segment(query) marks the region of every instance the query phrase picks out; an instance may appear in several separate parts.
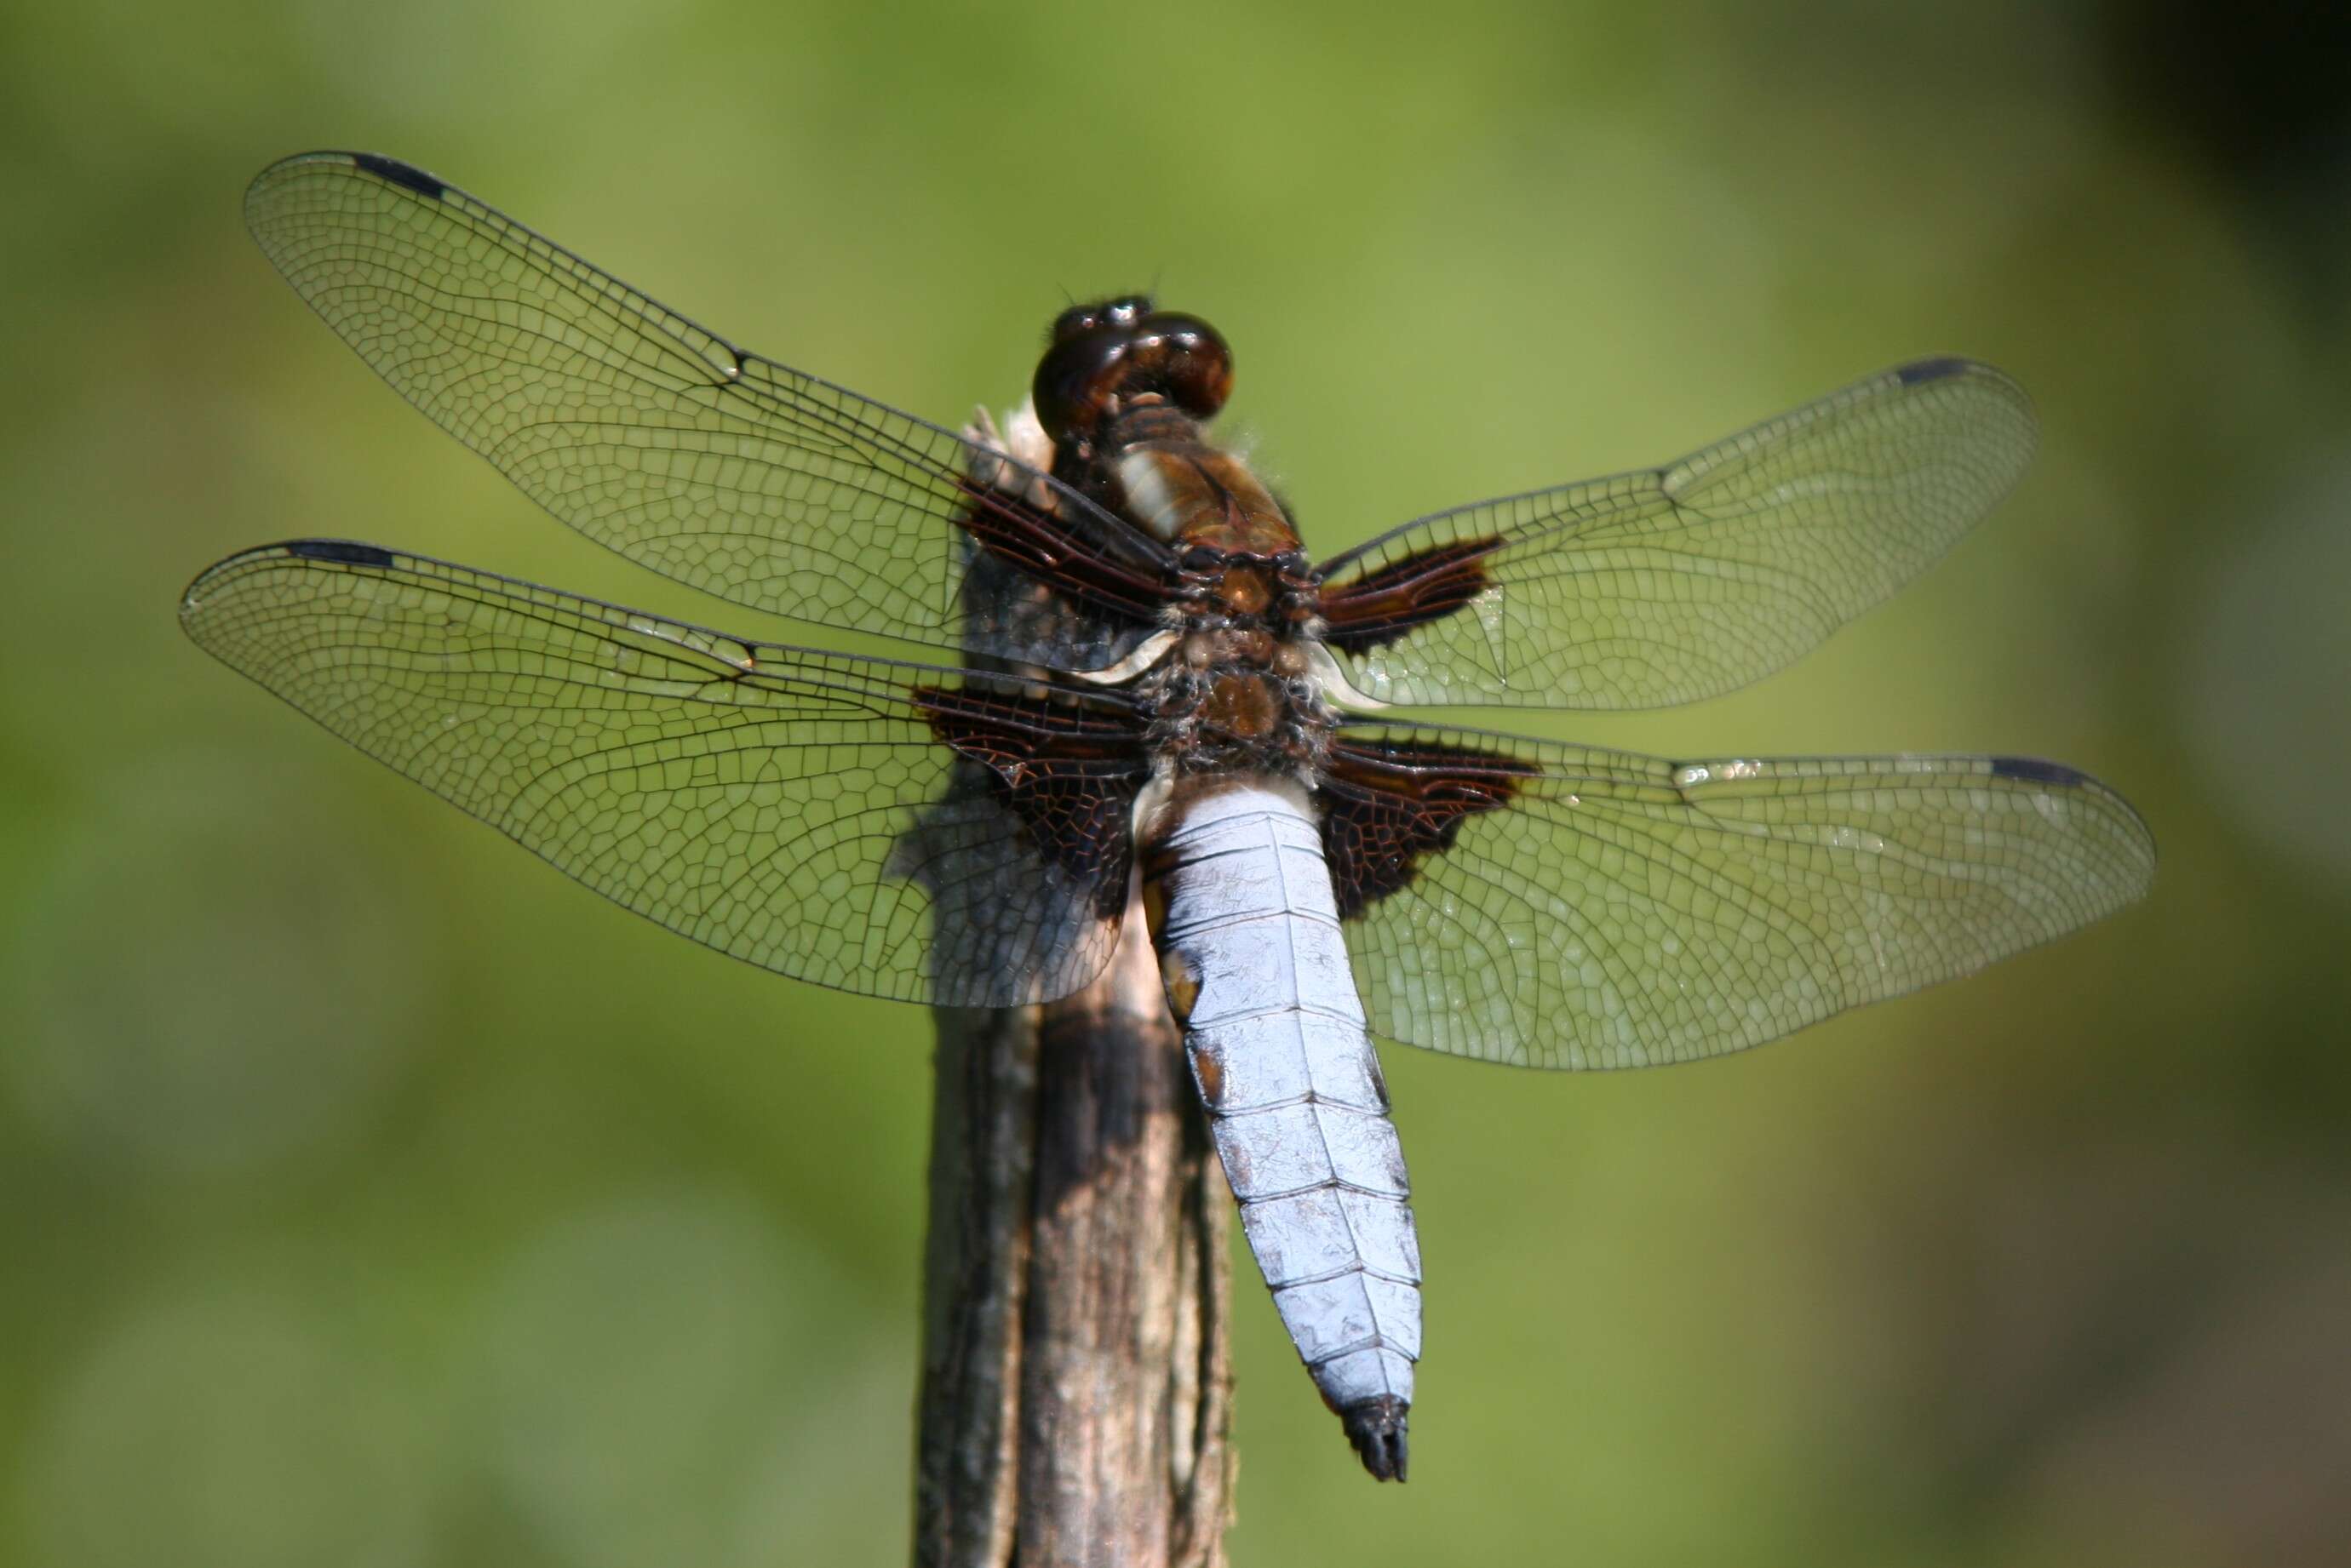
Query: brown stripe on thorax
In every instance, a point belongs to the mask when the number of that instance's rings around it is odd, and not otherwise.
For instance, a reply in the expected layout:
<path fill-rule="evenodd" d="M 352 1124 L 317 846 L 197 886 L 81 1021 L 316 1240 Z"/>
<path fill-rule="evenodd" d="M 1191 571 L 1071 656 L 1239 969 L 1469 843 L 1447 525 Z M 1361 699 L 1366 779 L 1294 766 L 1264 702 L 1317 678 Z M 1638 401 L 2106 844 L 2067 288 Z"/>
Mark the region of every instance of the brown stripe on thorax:
<path fill-rule="evenodd" d="M 1300 549 L 1299 535 L 1278 503 L 1245 462 L 1231 453 L 1196 439 L 1140 441 L 1123 449 L 1114 465 L 1131 516 L 1156 535 L 1180 545 L 1205 547 L 1228 556 L 1277 556 Z"/>

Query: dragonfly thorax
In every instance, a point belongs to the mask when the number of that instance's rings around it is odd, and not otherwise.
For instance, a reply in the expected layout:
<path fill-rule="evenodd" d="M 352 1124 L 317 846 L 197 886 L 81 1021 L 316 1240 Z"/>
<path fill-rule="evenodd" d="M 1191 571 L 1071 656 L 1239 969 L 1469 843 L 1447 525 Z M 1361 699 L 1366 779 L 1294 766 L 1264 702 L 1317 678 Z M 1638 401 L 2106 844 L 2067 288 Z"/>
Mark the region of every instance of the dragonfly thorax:
<path fill-rule="evenodd" d="M 1322 766 L 1336 719 L 1312 675 L 1307 639 L 1278 635 L 1260 626 L 1200 625 L 1186 632 L 1164 660 L 1144 676 L 1137 690 L 1146 714 L 1149 744 L 1164 770 L 1176 774 L 1254 773 L 1311 780 Z"/>

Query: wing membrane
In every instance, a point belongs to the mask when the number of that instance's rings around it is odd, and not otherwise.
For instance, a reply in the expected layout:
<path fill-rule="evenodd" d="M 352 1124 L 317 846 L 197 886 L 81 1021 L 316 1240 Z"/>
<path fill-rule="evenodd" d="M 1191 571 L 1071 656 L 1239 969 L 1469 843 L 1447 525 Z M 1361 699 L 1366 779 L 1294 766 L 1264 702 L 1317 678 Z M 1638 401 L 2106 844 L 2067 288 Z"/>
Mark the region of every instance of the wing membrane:
<path fill-rule="evenodd" d="M 1479 504 L 1421 518 L 1328 564 L 1324 604 L 1332 647 L 1360 693 L 1381 701 L 1628 709 L 1687 702 L 1737 689 L 1789 663 L 1932 564 L 2013 485 L 2035 445 L 2031 402 L 2011 379 L 1984 364 L 1943 358 L 1891 369 L 1665 466 Z"/>
<path fill-rule="evenodd" d="M 893 999 L 990 1007 L 1048 1000 L 1090 981 L 1113 949 L 1127 893 L 1127 821 L 1144 771 L 1128 709 L 1113 695 L 1053 694 L 1003 678 L 762 644 L 418 556 L 340 542 L 307 541 L 246 551 L 206 570 L 183 597 L 182 624 L 197 643 L 357 747 L 469 812 L 623 907 L 724 952 L 800 980 Z"/>
<path fill-rule="evenodd" d="M 741 349 L 461 192 L 406 165 L 369 154 L 298 154 L 263 171 L 246 195 L 246 220 L 261 247 L 298 294 L 400 393 L 569 525 L 651 569 L 747 607 L 1063 669 L 1092 670 L 1114 661 L 1153 629 L 1168 570 L 1165 548 L 1047 476 L 947 431 Z M 965 603 L 958 588 L 975 550 L 1030 566 L 1047 563 L 1082 613 L 1043 617 Z"/>
<path fill-rule="evenodd" d="M 1957 977 L 2090 922 L 2143 896 L 2154 872 L 2153 839 L 2130 806 L 2097 782 L 2067 767 L 2027 759 L 1966 756 L 1748 760 L 1680 763 L 1598 749 L 1409 724 L 1343 724 L 1325 781 L 1326 837 L 1339 886 L 1366 890 L 1348 939 L 1374 1031 L 1446 1053 L 1552 1068 L 1609 1068 L 1699 1059 L 1770 1041 L 1844 1010 Z M 1416 844 L 1405 865 L 1354 867 L 1363 845 Z"/>

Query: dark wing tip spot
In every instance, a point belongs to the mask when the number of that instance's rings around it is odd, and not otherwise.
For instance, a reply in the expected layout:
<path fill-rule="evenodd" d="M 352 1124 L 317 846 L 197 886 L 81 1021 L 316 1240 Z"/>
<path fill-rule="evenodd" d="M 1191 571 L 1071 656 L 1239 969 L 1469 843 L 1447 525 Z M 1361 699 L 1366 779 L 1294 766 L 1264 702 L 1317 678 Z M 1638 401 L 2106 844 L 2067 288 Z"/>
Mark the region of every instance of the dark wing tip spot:
<path fill-rule="evenodd" d="M 1900 385 L 1915 386 L 1948 379 L 1967 373 L 1974 368 L 1974 361 L 1957 356 L 1939 356 L 1907 364 L 1897 369 L 1896 375 Z"/>
<path fill-rule="evenodd" d="M 1991 761 L 1992 777 L 2034 782 L 2064 787 L 2079 787 L 2090 782 L 2087 774 L 2064 764 L 2032 757 L 1993 757 Z"/>
<path fill-rule="evenodd" d="M 359 168 L 394 184 L 433 200 L 439 200 L 446 191 L 445 185 L 431 175 L 403 161 L 371 153 L 353 154 L 354 161 Z"/>
<path fill-rule="evenodd" d="M 285 546 L 287 553 L 297 557 L 380 567 L 391 567 L 396 563 L 392 552 L 374 545 L 338 540 L 306 540 L 290 543 Z"/>

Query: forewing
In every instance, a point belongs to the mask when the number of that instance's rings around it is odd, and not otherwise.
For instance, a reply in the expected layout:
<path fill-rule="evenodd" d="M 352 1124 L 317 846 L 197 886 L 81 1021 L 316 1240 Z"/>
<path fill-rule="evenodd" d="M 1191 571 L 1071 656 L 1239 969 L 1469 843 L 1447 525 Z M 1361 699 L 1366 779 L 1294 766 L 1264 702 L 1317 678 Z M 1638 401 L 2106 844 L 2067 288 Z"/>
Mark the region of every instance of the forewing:
<path fill-rule="evenodd" d="M 250 550 L 213 566 L 187 589 L 181 620 L 195 642 L 360 749 L 467 811 L 623 907 L 721 951 L 803 981 L 892 999 L 990 1008 L 1048 1000 L 1083 986 L 1113 951 L 1127 898 L 1132 802 L 1145 774 L 1131 711 L 1115 695 L 1068 693 L 992 676 L 740 641 L 703 628 L 418 556 L 333 541 L 305 541 Z"/>
<path fill-rule="evenodd" d="M 1692 1060 L 1768 1042 L 1844 1010 L 1957 977 L 2086 924 L 2144 895 L 2156 857 L 2147 826 L 2121 798 L 2082 773 L 2038 760 L 1972 756 L 1734 760 L 1688 763 L 1467 731 L 1365 722 L 1343 725 L 1321 788 L 1326 838 L 1359 986 L 1374 1032 L 1437 1051 L 1540 1067 L 1608 1068 Z"/>
<path fill-rule="evenodd" d="M 747 607 L 1071 670 L 1111 664 L 1153 629 L 1170 579 L 1165 548 L 1053 480 L 960 436 L 740 348 L 436 178 L 376 155 L 323 152 L 293 156 L 261 172 L 246 195 L 246 223 L 266 254 L 296 290 L 391 386 L 568 524 L 651 569 Z M 1074 616 L 966 602 L 959 587 L 975 552 L 1042 575 L 1077 607 Z"/>
<path fill-rule="evenodd" d="M 1323 602 L 1329 645 L 1361 695 L 1397 704 L 1474 703 L 1630 710 L 1690 701 L 1734 690 L 1788 664 L 1935 562 L 2015 483 L 2034 447 L 2030 400 L 2003 372 L 1969 360 L 1938 358 L 1891 369 L 1665 466 L 1479 504 L 1422 518 L 1327 564 Z"/>

